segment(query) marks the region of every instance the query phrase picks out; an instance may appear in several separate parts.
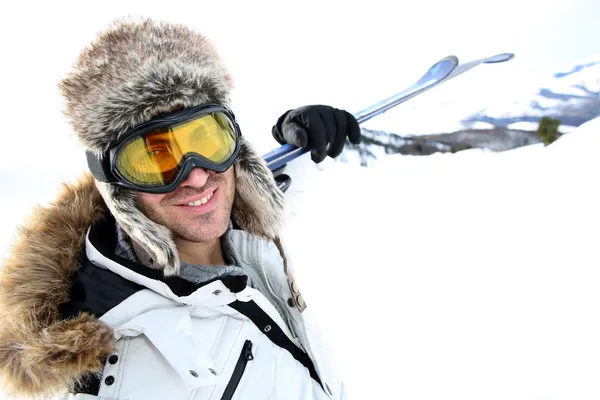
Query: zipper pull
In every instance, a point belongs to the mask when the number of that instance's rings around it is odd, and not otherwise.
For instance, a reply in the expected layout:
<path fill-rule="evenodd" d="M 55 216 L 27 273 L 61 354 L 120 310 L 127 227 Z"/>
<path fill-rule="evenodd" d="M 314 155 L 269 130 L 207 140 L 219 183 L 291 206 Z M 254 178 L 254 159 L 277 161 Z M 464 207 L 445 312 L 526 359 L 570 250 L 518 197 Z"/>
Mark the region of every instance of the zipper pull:
<path fill-rule="evenodd" d="M 248 340 L 247 340 L 244 345 L 244 358 L 247 360 L 253 360 L 254 358 L 252 351 L 252 342 Z"/>

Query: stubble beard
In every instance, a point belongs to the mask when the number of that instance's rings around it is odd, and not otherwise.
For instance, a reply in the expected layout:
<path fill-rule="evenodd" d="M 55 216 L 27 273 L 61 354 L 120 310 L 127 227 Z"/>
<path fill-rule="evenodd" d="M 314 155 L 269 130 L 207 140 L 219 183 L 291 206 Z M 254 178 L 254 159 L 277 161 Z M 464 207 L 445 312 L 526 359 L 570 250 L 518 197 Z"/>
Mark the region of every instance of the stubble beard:
<path fill-rule="evenodd" d="M 235 191 L 234 181 L 228 179 L 221 175 L 214 175 L 205 186 L 214 186 L 218 187 L 219 195 L 219 203 L 217 208 L 203 214 L 191 215 L 182 221 L 172 218 L 166 215 L 168 207 L 159 203 L 158 210 L 153 207 L 149 207 L 139 203 L 140 210 L 149 218 L 155 222 L 168 228 L 172 233 L 174 240 L 180 239 L 191 242 L 198 243 L 208 242 L 222 236 L 228 229 L 232 210 Z M 167 196 L 162 200 L 167 204 L 174 196 L 181 197 L 185 192 L 185 196 L 202 192 L 203 189 L 190 189 L 181 190 L 171 196 Z"/>

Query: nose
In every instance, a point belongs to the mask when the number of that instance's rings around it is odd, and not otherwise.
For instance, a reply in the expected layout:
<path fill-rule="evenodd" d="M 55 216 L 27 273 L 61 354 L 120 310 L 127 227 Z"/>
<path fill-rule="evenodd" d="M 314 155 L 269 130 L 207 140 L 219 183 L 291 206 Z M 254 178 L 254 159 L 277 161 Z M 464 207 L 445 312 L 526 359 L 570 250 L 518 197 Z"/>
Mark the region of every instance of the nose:
<path fill-rule="evenodd" d="M 209 178 L 214 172 L 205 170 L 205 169 L 198 167 L 194 167 L 190 172 L 186 178 L 184 179 L 180 185 L 182 187 L 188 186 L 199 187 L 203 187 L 206 183 Z"/>

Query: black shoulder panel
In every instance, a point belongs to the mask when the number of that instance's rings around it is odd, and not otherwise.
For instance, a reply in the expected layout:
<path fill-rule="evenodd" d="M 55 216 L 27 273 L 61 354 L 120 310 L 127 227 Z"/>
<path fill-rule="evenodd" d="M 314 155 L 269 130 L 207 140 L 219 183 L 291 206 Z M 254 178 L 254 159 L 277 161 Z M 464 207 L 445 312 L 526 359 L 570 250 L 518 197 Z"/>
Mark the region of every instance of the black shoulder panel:
<path fill-rule="evenodd" d="M 62 305 L 60 309 L 63 318 L 70 318 L 75 316 L 84 311 L 94 315 L 100 317 L 110 310 L 135 293 L 143 288 L 143 287 L 120 276 L 108 270 L 97 267 L 90 262 L 87 257 L 83 257 L 82 261 L 78 269 L 72 278 L 69 302 Z"/>

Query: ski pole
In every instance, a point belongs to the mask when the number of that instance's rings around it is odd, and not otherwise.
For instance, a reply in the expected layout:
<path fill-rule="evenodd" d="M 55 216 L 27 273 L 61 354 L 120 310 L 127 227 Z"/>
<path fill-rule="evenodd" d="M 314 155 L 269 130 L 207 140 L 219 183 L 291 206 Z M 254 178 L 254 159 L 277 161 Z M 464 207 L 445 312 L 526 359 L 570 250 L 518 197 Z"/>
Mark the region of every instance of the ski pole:
<path fill-rule="evenodd" d="M 510 60 L 515 57 L 513 53 L 503 53 L 473 61 L 461 64 L 456 56 L 447 56 L 435 63 L 421 78 L 408 88 L 373 105 L 354 114 L 359 124 L 363 123 L 376 116 L 423 93 L 441 83 L 460 75 L 481 64 L 485 64 L 505 62 Z M 268 153 L 263 156 L 270 170 L 274 170 L 302 155 L 310 150 L 306 148 L 299 148 L 290 144 L 286 144 Z"/>

